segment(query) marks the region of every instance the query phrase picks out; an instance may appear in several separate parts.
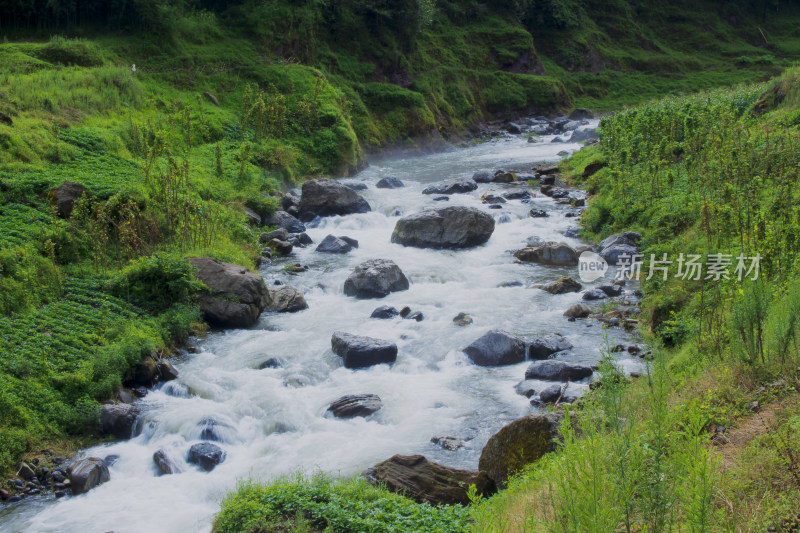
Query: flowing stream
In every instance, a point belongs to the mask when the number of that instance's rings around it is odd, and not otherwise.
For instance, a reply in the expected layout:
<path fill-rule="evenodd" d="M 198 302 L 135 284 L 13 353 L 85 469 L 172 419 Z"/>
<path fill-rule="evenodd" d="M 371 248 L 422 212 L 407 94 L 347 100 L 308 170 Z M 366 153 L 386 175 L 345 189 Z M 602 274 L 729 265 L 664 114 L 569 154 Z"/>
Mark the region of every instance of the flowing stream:
<path fill-rule="evenodd" d="M 536 161 L 556 161 L 558 151 L 579 149 L 578 144 L 527 143 L 525 137 L 515 136 L 467 148 L 419 157 L 378 161 L 349 181 L 368 184 L 362 194 L 374 209 L 370 213 L 325 219 L 307 231 L 317 244 L 329 233 L 358 239 L 359 248 L 344 256 L 315 253 L 314 246 L 297 250 L 288 263 L 308 265 L 307 273 L 288 274 L 281 260 L 263 266 L 261 272 L 269 285 L 278 280 L 302 289 L 311 308 L 295 314 L 264 314 L 253 329 L 214 332 L 196 344 L 198 352 L 175 360 L 180 376 L 141 399 L 140 435 L 130 440 L 84 450 L 91 457 L 119 456 L 110 468 L 111 481 L 75 498 L 32 497 L 0 510 L 0 530 L 48 532 L 170 532 L 209 531 L 222 498 L 242 479 L 266 480 L 291 473 L 324 471 L 348 477 L 395 454 L 424 454 L 431 460 L 461 468 L 476 469 L 481 450 L 489 437 L 507 423 L 532 411 L 529 400 L 515 392 L 514 385 L 522 380 L 527 363 L 498 368 L 472 366 L 461 350 L 488 330 L 499 327 L 522 336 L 561 332 L 575 347 L 558 358 L 588 364 L 597 363 L 603 343 L 627 340 L 621 329 L 606 329 L 591 319 L 569 322 L 561 313 L 580 298 L 579 294 L 552 295 L 532 287 L 566 275 L 577 276 L 577 269 L 516 263 L 510 252 L 522 247 L 530 236 L 578 245 L 579 241 L 562 235 L 577 222 L 564 216 L 572 209 L 538 193 L 529 204 L 510 199 L 500 210 L 490 210 L 479 199 L 487 191 L 503 192 L 521 185 L 483 184 L 473 193 L 452 195 L 449 202 L 437 202 L 420 191 L 430 183 L 498 168 L 528 172 Z M 398 215 L 449 205 L 475 206 L 493 214 L 498 224 L 488 244 L 465 251 L 442 251 L 407 248 L 389 242 Z M 355 265 L 372 258 L 394 259 L 411 281 L 411 289 L 379 300 L 357 300 L 343 295 L 343 283 Z M 398 362 L 356 371 L 345 369 L 331 350 L 331 333 L 338 330 L 390 340 L 399 346 Z M 379 394 L 385 407 L 368 419 L 338 420 L 325 415 L 328 404 L 345 394 L 370 393 Z M 208 474 L 183 461 L 188 447 L 198 442 L 210 419 L 228 457 Z M 423 312 L 424 321 L 369 319 L 372 310 L 383 304 Z M 163 448 L 184 472 L 159 477 L 151 457 Z M 458 451 L 445 451 L 431 442 L 431 437 L 448 434 L 467 441 Z M 374 188 L 377 180 L 386 175 L 398 176 L 407 187 L 391 190 Z M 620 364 L 628 370 L 640 370 L 640 360 L 618 353 Z M 462 311 L 474 319 L 474 324 L 457 328 L 451 320 Z M 282 359 L 284 368 L 258 369 L 259 365 L 273 356 Z M 531 207 L 549 211 L 549 218 L 529 218 Z M 570 385 L 572 392 L 589 386 L 581 383 Z M 523 286 L 501 287 L 517 280 Z"/>

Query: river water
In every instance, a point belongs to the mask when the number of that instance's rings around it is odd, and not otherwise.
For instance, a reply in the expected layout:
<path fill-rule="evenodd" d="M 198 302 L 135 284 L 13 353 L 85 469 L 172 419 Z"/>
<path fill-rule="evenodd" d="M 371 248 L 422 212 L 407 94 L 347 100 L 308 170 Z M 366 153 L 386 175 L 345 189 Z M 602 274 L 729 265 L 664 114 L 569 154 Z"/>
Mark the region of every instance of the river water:
<path fill-rule="evenodd" d="M 318 244 L 328 233 L 358 239 L 360 247 L 344 257 L 315 253 L 314 246 L 297 250 L 290 262 L 309 266 L 307 273 L 289 274 L 280 260 L 263 266 L 261 272 L 269 285 L 276 280 L 301 288 L 311 308 L 296 314 L 264 314 L 253 329 L 215 332 L 197 343 L 198 353 L 181 357 L 176 363 L 181 377 L 139 400 L 141 433 L 131 440 L 85 450 L 86 456 L 119 456 L 110 469 L 112 480 L 79 497 L 28 499 L 0 511 L 0 530 L 48 532 L 208 532 L 222 498 L 242 479 L 266 480 L 296 472 L 324 471 L 348 477 L 395 454 L 423 454 L 432 460 L 460 468 L 476 469 L 481 449 L 489 437 L 509 421 L 533 411 L 527 398 L 516 393 L 513 386 L 522 380 L 527 363 L 498 368 L 472 366 L 461 350 L 488 330 L 499 327 L 522 336 L 561 332 L 575 347 L 558 358 L 588 364 L 597 363 L 603 342 L 625 342 L 626 334 L 588 319 L 569 323 L 561 313 L 580 298 L 579 294 L 551 295 L 533 287 L 567 274 L 576 277 L 577 269 L 516 263 L 510 252 L 522 247 L 530 236 L 580 245 L 562 234 L 577 221 L 564 215 L 571 210 L 538 193 L 529 205 L 512 199 L 499 210 L 489 210 L 479 199 L 487 191 L 503 192 L 521 185 L 482 184 L 473 193 L 450 196 L 450 202 L 436 202 L 420 191 L 430 183 L 498 168 L 529 172 L 533 162 L 558 160 L 557 151 L 579 149 L 577 144 L 531 143 L 517 136 L 438 154 L 376 162 L 348 182 L 364 182 L 369 188 L 361 193 L 374 209 L 370 213 L 325 219 L 307 232 Z M 499 221 L 487 245 L 465 251 L 441 251 L 406 248 L 389 242 L 398 215 L 449 205 L 475 206 L 488 211 Z M 343 295 L 343 283 L 356 264 L 372 258 L 394 259 L 411 281 L 410 290 L 392 294 L 381 300 L 357 300 Z M 399 346 L 398 362 L 356 371 L 345 369 L 331 350 L 331 333 L 338 330 L 390 340 Z M 209 418 L 214 420 L 227 459 L 209 474 L 183 462 L 187 449 L 198 441 Z M 339 420 L 324 416 L 328 405 L 340 396 L 359 393 L 378 393 L 385 407 L 368 419 Z M 423 312 L 424 321 L 369 319 L 372 309 L 384 304 Z M 178 474 L 158 477 L 151 456 L 162 448 L 184 469 Z M 451 435 L 466 440 L 465 447 L 448 452 L 431 443 L 432 436 Z M 375 188 L 376 181 L 387 174 L 400 178 L 407 187 L 393 190 Z M 474 324 L 457 328 L 451 320 L 462 311 L 474 319 Z M 258 365 L 271 357 L 281 358 L 285 367 L 259 370 Z M 626 370 L 640 370 L 640 361 L 618 353 Z M 531 207 L 549 211 L 549 218 L 529 218 Z M 523 286 L 501 287 L 504 283 L 520 281 Z M 589 384 L 573 384 L 570 391 L 578 391 Z"/>

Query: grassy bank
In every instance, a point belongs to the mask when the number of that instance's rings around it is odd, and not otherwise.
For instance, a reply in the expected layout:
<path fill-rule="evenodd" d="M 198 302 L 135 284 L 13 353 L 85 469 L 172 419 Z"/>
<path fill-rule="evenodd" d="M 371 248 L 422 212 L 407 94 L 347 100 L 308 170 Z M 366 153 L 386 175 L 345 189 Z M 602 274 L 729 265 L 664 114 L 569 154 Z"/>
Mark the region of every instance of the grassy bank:
<path fill-rule="evenodd" d="M 648 273 L 652 255 L 677 260 L 680 254 L 699 254 L 704 265 L 711 254 L 762 256 L 759 280 L 736 279 L 734 258 L 730 278 L 685 280 L 673 269 L 665 282 L 660 273 L 644 283 L 642 331 L 658 353 L 647 377 L 631 381 L 607 363 L 597 388 L 583 405 L 567 412 L 578 420 L 577 431 L 564 430 L 565 448 L 533 465 L 504 492 L 474 509 L 475 531 L 745 531 L 756 530 L 791 531 L 795 527 L 800 480 L 796 450 L 800 444 L 800 386 L 798 332 L 800 286 L 796 258 L 798 139 L 798 70 L 790 70 L 771 83 L 657 101 L 616 114 L 602 122 L 601 144 L 568 160 L 574 180 L 585 185 L 594 196 L 582 221 L 586 237 L 598 238 L 623 229 L 643 232 L 644 274 Z M 603 161 L 607 166 L 584 179 L 587 164 Z"/>

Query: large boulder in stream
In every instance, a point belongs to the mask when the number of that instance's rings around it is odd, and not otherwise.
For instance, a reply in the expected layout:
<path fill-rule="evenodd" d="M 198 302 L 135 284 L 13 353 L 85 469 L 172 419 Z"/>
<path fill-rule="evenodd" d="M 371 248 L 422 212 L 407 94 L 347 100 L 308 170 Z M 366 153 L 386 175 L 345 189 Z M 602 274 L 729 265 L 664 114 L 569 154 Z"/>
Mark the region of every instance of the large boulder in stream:
<path fill-rule="evenodd" d="M 472 247 L 484 244 L 489 240 L 495 228 L 495 222 L 492 216 L 478 209 L 469 207 L 454 206 L 450 207 L 426 211 L 401 218 L 396 224 L 391 239 L 393 243 L 422 248 L 433 248 L 456 249 Z"/>
<path fill-rule="evenodd" d="M 101 484 L 110 480 L 110 475 L 108 467 L 102 459 L 94 457 L 90 457 L 77 460 L 69 466 L 67 473 L 69 477 L 71 490 L 74 495 L 82 494 Z"/>
<path fill-rule="evenodd" d="M 513 421 L 491 437 L 483 449 L 479 461 L 479 470 L 485 472 L 495 483 L 500 488 L 505 488 L 508 478 L 522 469 L 527 465 L 540 459 L 544 454 L 556 450 L 562 441 L 559 431 L 561 420 L 561 415 L 557 413 L 532 414 Z"/>
<path fill-rule="evenodd" d="M 300 220 L 312 220 L 317 216 L 331 216 L 364 213 L 371 211 L 371 207 L 367 201 L 351 188 L 332 179 L 325 178 L 306 181 L 303 185 L 300 203 Z"/>
<path fill-rule="evenodd" d="M 366 417 L 380 410 L 383 406 L 380 397 L 374 394 L 357 394 L 355 395 L 347 395 L 340 398 L 331 403 L 327 410 L 335 417 L 340 418 L 345 418 Z"/>
<path fill-rule="evenodd" d="M 179 473 L 181 470 L 169 456 L 165 450 L 160 449 L 154 453 L 153 458 L 154 463 L 159 472 L 160 475 L 169 475 L 175 473 Z"/>
<path fill-rule="evenodd" d="M 352 369 L 363 368 L 384 363 L 395 363 L 398 352 L 397 345 L 389 341 L 341 332 L 333 332 L 331 343 L 333 352 L 342 358 L 345 367 Z"/>
<path fill-rule="evenodd" d="M 533 262 L 547 265 L 564 266 L 578 265 L 578 254 L 574 249 L 565 243 L 547 242 L 533 244 L 522 249 L 514 253 L 514 256 L 522 262 Z"/>
<path fill-rule="evenodd" d="M 515 364 L 524 361 L 526 356 L 526 347 L 524 341 L 502 330 L 496 329 L 488 332 L 464 349 L 464 353 L 476 364 L 480 366 L 498 366 Z"/>
<path fill-rule="evenodd" d="M 260 314 L 266 306 L 269 297 L 267 288 L 262 277 L 241 266 L 229 263 L 225 263 L 209 257 L 189 258 L 190 263 L 197 268 L 196 277 L 208 287 L 210 291 L 199 294 L 199 303 L 205 318 L 212 326 L 235 328 L 249 327 L 256 323 Z"/>
<path fill-rule="evenodd" d="M 344 286 L 344 295 L 355 297 L 359 299 L 382 298 L 393 292 L 403 291 L 409 288 L 409 281 L 394 261 L 383 259 L 375 259 L 359 264 L 346 280 Z"/>
<path fill-rule="evenodd" d="M 396 455 L 367 470 L 365 476 L 370 483 L 383 485 L 390 491 L 402 494 L 420 503 L 426 502 L 435 505 L 450 505 L 455 504 L 468 505 L 470 501 L 467 492 L 470 485 L 475 485 L 478 494 L 489 496 L 496 492 L 495 484 L 486 473 L 455 469 L 432 462 L 421 455 L 408 456 Z"/>
<path fill-rule="evenodd" d="M 307 309 L 308 305 L 301 290 L 291 286 L 285 285 L 274 287 L 268 287 L 268 293 L 267 304 L 264 310 L 285 313 L 292 313 Z"/>
<path fill-rule="evenodd" d="M 118 439 L 129 439 L 132 435 L 136 420 L 139 414 L 139 409 L 133 405 L 122 403 L 110 404 L 102 406 L 101 415 L 101 432 L 105 435 L 111 435 Z"/>
<path fill-rule="evenodd" d="M 429 186 L 422 191 L 423 194 L 436 194 L 447 195 L 472 192 L 477 189 L 477 184 L 474 180 L 465 178 L 457 178 L 455 179 L 447 180 L 440 183 Z"/>

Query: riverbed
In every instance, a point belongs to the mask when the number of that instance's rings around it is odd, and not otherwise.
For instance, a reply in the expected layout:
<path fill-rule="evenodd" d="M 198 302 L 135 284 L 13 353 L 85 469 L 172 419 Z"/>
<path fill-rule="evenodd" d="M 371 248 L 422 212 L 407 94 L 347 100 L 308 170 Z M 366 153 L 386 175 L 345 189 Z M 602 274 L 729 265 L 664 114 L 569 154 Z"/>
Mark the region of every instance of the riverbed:
<path fill-rule="evenodd" d="M 472 193 L 451 195 L 449 201 L 435 201 L 421 189 L 448 178 L 471 177 L 475 171 L 499 169 L 529 173 L 534 162 L 559 160 L 558 152 L 578 150 L 578 144 L 549 143 L 550 136 L 531 144 L 522 136 L 510 136 L 466 148 L 418 157 L 374 161 L 367 169 L 343 182 L 367 185 L 361 193 L 373 208 L 369 213 L 321 219 L 306 231 L 316 244 L 329 234 L 357 239 L 360 247 L 345 255 L 319 254 L 312 247 L 295 249 L 293 257 L 266 263 L 260 271 L 268 284 L 283 283 L 302 289 L 310 309 L 292 314 L 265 313 L 252 329 L 212 332 L 174 362 L 181 376 L 140 399 L 139 434 L 133 439 L 84 450 L 86 456 L 117 456 L 110 468 L 112 480 L 76 498 L 32 497 L 0 511 L 0 530 L 48 532 L 208 532 L 221 500 L 241 480 L 267 481 L 278 476 L 321 471 L 350 477 L 395 454 L 420 454 L 451 467 L 476 469 L 482 446 L 501 426 L 536 409 L 513 386 L 522 380 L 528 363 L 496 368 L 473 366 L 461 350 L 487 331 L 497 327 L 523 337 L 560 332 L 575 346 L 556 357 L 573 363 L 596 364 L 605 343 L 628 342 L 627 333 L 590 319 L 568 322 L 562 312 L 581 298 L 579 293 L 552 295 L 534 287 L 567 275 L 577 278 L 577 268 L 517 263 L 511 254 L 533 237 L 576 245 L 585 244 L 564 234 L 578 224 L 573 209 L 538 193 L 529 203 L 511 199 L 495 210 L 481 203 L 481 195 L 492 191 L 498 195 L 524 185 L 482 184 Z M 492 214 L 497 226 L 488 244 L 468 250 L 448 251 L 407 248 L 389 241 L 400 216 L 447 205 L 473 206 Z M 359 300 L 343 295 L 343 282 L 358 263 L 374 258 L 393 259 L 411 281 L 410 289 L 378 300 Z M 331 350 L 331 333 L 341 331 L 395 341 L 400 351 L 395 365 L 348 370 Z M 342 420 L 325 415 L 328 404 L 345 394 L 379 394 L 384 407 L 369 418 Z M 185 453 L 211 426 L 226 454 L 225 461 L 208 474 L 185 462 Z M 424 321 L 369 319 L 371 311 L 382 304 L 422 312 Z M 152 458 L 156 450 L 165 450 L 183 472 L 159 477 Z M 448 452 L 430 441 L 444 434 L 464 440 L 464 447 Z M 402 189 L 377 189 L 374 183 L 391 174 L 405 183 Z M 616 353 L 625 370 L 640 370 L 640 359 Z M 461 312 L 473 318 L 471 326 L 457 327 L 452 319 Z M 283 367 L 258 369 L 269 358 L 279 358 Z M 307 272 L 291 273 L 284 267 L 297 263 L 308 267 Z M 548 211 L 548 218 L 530 218 L 531 208 Z M 588 382 L 569 385 L 575 394 L 588 387 Z"/>

